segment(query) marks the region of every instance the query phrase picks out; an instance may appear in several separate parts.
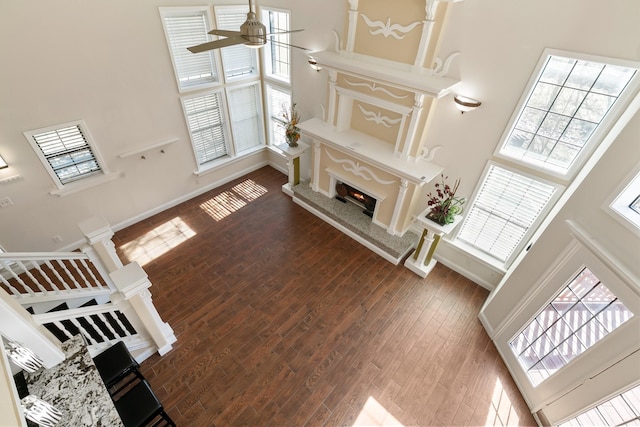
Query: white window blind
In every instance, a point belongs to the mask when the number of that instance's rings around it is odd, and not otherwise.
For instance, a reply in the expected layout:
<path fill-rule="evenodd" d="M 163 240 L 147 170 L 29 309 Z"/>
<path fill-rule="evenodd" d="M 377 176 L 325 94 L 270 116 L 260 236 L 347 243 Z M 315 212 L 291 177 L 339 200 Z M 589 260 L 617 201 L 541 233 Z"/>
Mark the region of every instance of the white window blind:
<path fill-rule="evenodd" d="M 62 185 L 86 177 L 102 170 L 94 154 L 84 133 L 80 123 L 76 123 L 41 131 L 25 132 L 25 136 L 32 141 L 41 152 L 45 160 Z"/>
<path fill-rule="evenodd" d="M 214 56 L 211 52 L 192 53 L 186 48 L 211 41 L 208 35 L 209 27 L 209 18 L 206 10 L 196 10 L 188 12 L 178 8 L 161 8 L 161 13 L 163 17 L 163 22 L 180 90 L 189 89 L 210 85 L 218 81 Z"/>
<path fill-rule="evenodd" d="M 555 193 L 557 187 L 491 164 L 489 168 L 461 228 L 458 239 L 502 262 L 506 262 L 514 252 Z"/>
<path fill-rule="evenodd" d="M 230 89 L 228 92 L 228 101 L 233 134 L 236 150 L 240 152 L 253 147 L 263 144 L 263 138 L 260 102 L 261 102 L 258 84 L 256 84 Z"/>
<path fill-rule="evenodd" d="M 227 136 L 225 128 L 224 115 L 221 92 L 212 92 L 205 95 L 183 99 L 183 103 L 185 114 L 198 164 L 203 165 L 209 162 L 227 155 Z"/>
<path fill-rule="evenodd" d="M 290 109 L 291 105 L 291 95 L 289 91 L 271 85 L 267 85 L 267 89 L 268 105 L 270 118 L 269 123 L 271 143 L 276 145 L 285 142 L 285 138 L 284 119 L 282 115 L 284 109 Z"/>
<path fill-rule="evenodd" d="M 250 49 L 243 45 L 236 45 L 227 47 L 220 49 L 221 53 L 225 78 L 228 80 L 235 80 L 240 78 L 255 77 L 257 74 L 257 53 L 255 49 Z M 217 28 L 227 30 L 238 31 L 240 27 L 245 21 L 249 10 L 248 6 L 218 6 L 215 8 L 217 21 Z"/>

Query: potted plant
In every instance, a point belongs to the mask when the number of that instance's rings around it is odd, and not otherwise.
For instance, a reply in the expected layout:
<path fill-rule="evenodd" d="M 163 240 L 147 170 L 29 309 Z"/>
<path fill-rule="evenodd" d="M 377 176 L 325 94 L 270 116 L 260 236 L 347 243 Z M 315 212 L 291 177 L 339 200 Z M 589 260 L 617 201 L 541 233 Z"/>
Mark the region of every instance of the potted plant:
<path fill-rule="evenodd" d="M 455 196 L 461 180 L 457 179 L 452 187 L 446 183 L 448 176 L 441 175 L 441 183 L 435 183 L 435 194 L 431 193 L 427 194 L 428 200 L 428 205 L 430 209 L 426 216 L 429 219 L 441 225 L 453 224 L 455 215 L 460 215 L 463 211 L 463 205 L 465 202 L 465 198 Z"/>
<path fill-rule="evenodd" d="M 287 142 L 290 147 L 297 147 L 300 136 L 299 128 L 297 126 L 300 120 L 300 116 L 296 109 L 296 103 L 293 103 L 289 111 L 283 103 L 283 109 L 282 116 L 284 120 L 285 136 Z"/>

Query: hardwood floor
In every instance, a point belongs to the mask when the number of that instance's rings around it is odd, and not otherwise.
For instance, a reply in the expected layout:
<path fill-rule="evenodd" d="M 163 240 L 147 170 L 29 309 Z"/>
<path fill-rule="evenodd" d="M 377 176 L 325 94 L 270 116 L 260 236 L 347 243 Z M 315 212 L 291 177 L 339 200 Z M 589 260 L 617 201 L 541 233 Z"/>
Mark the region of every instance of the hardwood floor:
<path fill-rule="evenodd" d="M 280 191 L 286 177 L 268 166 L 233 182 L 116 233 L 113 239 L 123 260 L 139 259 L 153 283 L 152 297 L 163 319 L 172 326 L 178 339 L 173 350 L 161 358 L 156 354 L 142 364 L 142 371 L 178 426 L 268 425 L 276 426 L 391 425 L 536 425 L 477 316 L 488 291 L 439 264 L 425 280 L 403 267 L 393 265 L 296 205 Z"/>

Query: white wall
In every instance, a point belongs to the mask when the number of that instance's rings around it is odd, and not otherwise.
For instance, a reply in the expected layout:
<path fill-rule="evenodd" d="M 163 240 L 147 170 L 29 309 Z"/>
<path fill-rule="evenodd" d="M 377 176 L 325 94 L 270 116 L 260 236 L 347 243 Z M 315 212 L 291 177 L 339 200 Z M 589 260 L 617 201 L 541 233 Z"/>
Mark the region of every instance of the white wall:
<path fill-rule="evenodd" d="M 15 205 L 0 210 L 0 244 L 10 251 L 55 250 L 82 239 L 75 223 L 93 215 L 102 215 L 114 226 L 127 224 L 154 210 L 210 187 L 273 158 L 264 152 L 245 162 L 199 178 L 193 175 L 195 165 L 157 7 L 162 6 L 239 3 L 231 0 L 204 1 L 200 0 L 72 1 L 7 0 L 0 2 L 0 50 L 4 67 L 0 67 L 0 152 L 10 164 L 10 168 L 0 171 L 0 179 L 18 174 L 24 179 L 0 185 L 0 198 L 10 196 Z M 629 59 L 640 59 L 639 27 L 640 3 L 635 0 L 612 0 L 605 5 L 594 0 L 515 2 L 511 0 L 469 0 L 451 4 L 440 48 L 441 58 L 460 50 L 461 55 L 450 70 L 463 79 L 459 92 L 480 99 L 484 104 L 477 110 L 460 116 L 449 96 L 438 101 L 427 137 L 427 146 L 443 145 L 433 161 L 445 167 L 447 175 L 461 178 L 460 194 L 470 196 L 487 161 L 490 157 L 543 49 L 547 47 Z M 122 177 L 95 189 L 60 198 L 47 194 L 53 184 L 21 132 L 77 119 L 85 119 L 110 170 L 121 172 Z M 306 29 L 293 35 L 292 42 L 318 51 L 333 45 L 332 30 L 337 30 L 343 38 L 348 0 L 262 0 L 260 4 L 292 10 L 293 27 Z M 305 53 L 294 49 L 292 58 L 294 75 L 293 94 L 304 118 L 320 117 L 327 91 L 326 71 L 316 72 L 307 67 Z M 439 250 L 439 256 L 489 288 L 494 287 L 503 275 L 444 245 Z M 145 161 L 135 158 L 119 159 L 119 153 L 172 138 L 180 139 L 166 149 L 166 154 L 150 153 Z M 55 245 L 50 237 L 60 235 L 64 241 Z"/>

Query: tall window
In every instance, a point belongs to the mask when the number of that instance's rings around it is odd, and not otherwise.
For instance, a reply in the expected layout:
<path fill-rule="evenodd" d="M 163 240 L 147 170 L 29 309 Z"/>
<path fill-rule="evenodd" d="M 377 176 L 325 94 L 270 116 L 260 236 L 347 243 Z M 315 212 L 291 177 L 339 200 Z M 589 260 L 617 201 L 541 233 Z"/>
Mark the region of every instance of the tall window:
<path fill-rule="evenodd" d="M 243 45 L 235 45 L 220 49 L 224 71 L 225 79 L 229 81 L 253 77 L 257 77 L 258 73 L 257 56 L 257 52 L 253 49 L 249 49 Z M 247 4 L 242 6 L 215 6 L 217 29 L 236 31 L 239 30 L 241 25 L 245 22 L 249 8 Z"/>
<path fill-rule="evenodd" d="M 55 183 L 60 188 L 70 183 L 104 171 L 91 145 L 90 138 L 86 126 L 83 121 L 79 121 L 41 129 L 25 132 L 23 133 L 47 168 Z"/>
<path fill-rule="evenodd" d="M 248 85 L 235 87 L 228 89 L 229 106 L 233 137 L 237 151 L 242 152 L 257 146 L 263 145 L 263 129 L 261 103 L 259 85 L 256 83 Z"/>
<path fill-rule="evenodd" d="M 179 88 L 181 91 L 190 90 L 211 86 L 219 81 L 214 53 L 212 51 L 193 54 L 186 48 L 211 41 L 208 34 L 211 28 L 211 23 L 208 7 L 198 7 L 180 8 L 173 7 L 169 8 L 159 8 Z"/>
<path fill-rule="evenodd" d="M 599 426 L 635 426 L 640 425 L 640 384 L 633 388 L 610 399 L 576 417 L 561 424 L 560 427 L 584 426 L 584 427 Z"/>
<path fill-rule="evenodd" d="M 564 52 L 546 51 L 543 56 L 496 151 L 497 156 L 503 158 L 504 168 L 491 164 L 479 185 L 457 238 L 461 244 L 489 256 L 495 263 L 508 266 L 522 248 L 564 188 L 551 182 L 558 181 L 568 184 L 602 140 L 639 85 L 638 65 L 623 61 L 581 57 Z"/>
<path fill-rule="evenodd" d="M 290 31 L 290 13 L 287 11 L 268 9 L 264 8 L 262 13 L 263 21 L 269 34 L 275 35 L 269 37 L 269 42 L 265 47 L 264 51 L 265 59 L 265 72 L 267 76 L 288 83 L 290 82 L 290 61 L 291 49 L 288 45 L 290 38 L 290 34 L 275 34 L 279 33 Z"/>
<path fill-rule="evenodd" d="M 218 159 L 227 155 L 228 151 L 227 143 L 228 139 L 228 132 L 226 128 L 225 117 L 222 95 L 220 92 L 212 92 L 207 94 L 183 98 L 183 103 L 184 111 L 189 129 L 194 150 L 198 165 L 202 166 L 214 160 Z"/>
<path fill-rule="evenodd" d="M 585 266 L 554 299 L 510 342 L 510 346 L 533 385 L 537 385 L 631 318 L 633 314 L 601 280 Z"/>
<path fill-rule="evenodd" d="M 491 163 L 488 169 L 472 205 L 461 228 L 458 239 L 505 264 L 523 243 L 523 238 L 535 224 L 540 214 L 558 190 L 557 186 Z"/>
<path fill-rule="evenodd" d="M 282 112 L 284 108 L 290 108 L 292 103 L 291 84 L 291 71 L 290 62 L 291 48 L 286 44 L 290 42 L 290 34 L 277 34 L 270 37 L 270 42 L 263 48 L 264 62 L 264 71 L 266 87 L 265 95 L 268 119 L 267 123 L 269 140 L 270 144 L 277 145 L 285 142 Z M 262 21 L 266 26 L 269 34 L 291 31 L 289 11 L 262 8 Z"/>

